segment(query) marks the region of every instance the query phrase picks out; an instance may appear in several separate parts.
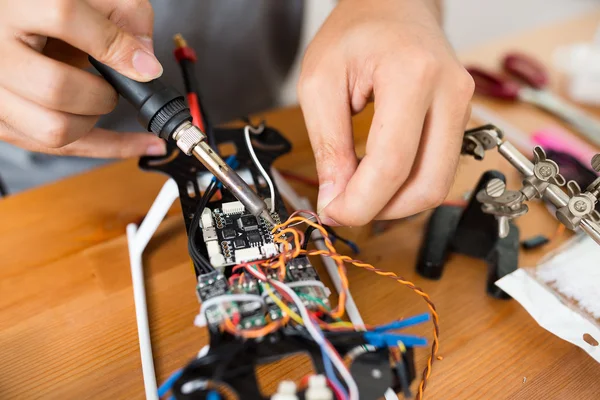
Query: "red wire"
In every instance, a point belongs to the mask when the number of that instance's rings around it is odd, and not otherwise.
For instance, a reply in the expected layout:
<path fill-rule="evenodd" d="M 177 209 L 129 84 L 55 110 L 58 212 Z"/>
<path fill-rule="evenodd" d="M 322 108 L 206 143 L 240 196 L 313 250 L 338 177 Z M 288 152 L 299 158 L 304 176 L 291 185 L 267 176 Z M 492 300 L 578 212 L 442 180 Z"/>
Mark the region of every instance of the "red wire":
<path fill-rule="evenodd" d="M 335 395 L 338 400 L 344 400 L 344 396 L 343 395 L 339 390 L 332 382 L 329 378 L 326 378 L 329 386 L 331 388 Z"/>
<path fill-rule="evenodd" d="M 193 124 L 199 128 L 203 133 L 205 130 L 198 98 L 195 93 L 188 93 L 187 96 L 188 104 L 190 108 L 190 112 L 193 118 Z"/>

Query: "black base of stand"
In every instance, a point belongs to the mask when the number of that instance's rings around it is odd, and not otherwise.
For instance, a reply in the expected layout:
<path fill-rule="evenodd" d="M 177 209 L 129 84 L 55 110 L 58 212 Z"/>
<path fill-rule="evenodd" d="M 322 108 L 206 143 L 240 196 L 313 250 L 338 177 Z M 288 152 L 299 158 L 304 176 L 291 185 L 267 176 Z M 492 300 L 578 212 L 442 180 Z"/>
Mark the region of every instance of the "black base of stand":
<path fill-rule="evenodd" d="M 430 218 L 422 245 L 416 269 L 419 274 L 430 279 L 440 279 L 447 260 L 452 253 L 462 254 L 475 258 L 485 260 L 488 265 L 488 274 L 486 286 L 487 293 L 493 297 L 507 299 L 511 297 L 494 285 L 495 281 L 517 269 L 518 265 L 519 241 L 519 229 L 511 222 L 508 236 L 502 239 L 498 237 L 498 223 L 493 215 L 483 213 L 481 205 L 475 198 L 476 193 L 483 189 L 491 179 L 497 178 L 506 181 L 504 175 L 497 171 L 488 171 L 482 177 L 476 187 L 466 208 L 454 206 L 442 206 L 437 208 Z"/>

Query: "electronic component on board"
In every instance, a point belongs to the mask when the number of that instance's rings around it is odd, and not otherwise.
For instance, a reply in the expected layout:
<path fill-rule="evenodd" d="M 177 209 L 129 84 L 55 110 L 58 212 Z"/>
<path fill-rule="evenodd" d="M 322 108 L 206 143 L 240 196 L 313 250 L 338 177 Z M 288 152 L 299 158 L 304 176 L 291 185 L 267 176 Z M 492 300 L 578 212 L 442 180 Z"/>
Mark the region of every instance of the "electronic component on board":
<path fill-rule="evenodd" d="M 260 234 L 256 232 L 251 232 L 247 234 L 248 241 L 251 243 L 260 243 L 262 238 Z"/>
<path fill-rule="evenodd" d="M 223 229 L 222 234 L 223 239 L 232 239 L 236 237 L 237 235 L 236 231 L 233 229 L 225 228 L 227 229 Z"/>
<path fill-rule="evenodd" d="M 235 258 L 237 263 L 241 263 L 258 260 L 263 258 L 259 248 L 257 247 L 244 248 L 246 249 L 235 250 Z"/>
<path fill-rule="evenodd" d="M 214 223 L 214 222 L 211 210 L 207 208 L 205 208 L 202 213 L 201 218 L 202 228 L 206 229 L 209 228 L 213 227 Z"/>
<path fill-rule="evenodd" d="M 245 262 L 260 260 L 276 256 L 280 251 L 274 243 L 270 225 L 263 220 L 257 218 L 250 214 L 245 214 L 237 202 L 222 203 L 221 208 L 210 209 L 208 206 L 202 213 L 202 229 L 203 237 L 212 266 L 218 268 Z M 273 213 L 274 220 L 281 221 L 278 213 Z"/>
<path fill-rule="evenodd" d="M 234 202 L 223 203 L 222 206 L 223 213 L 227 215 L 235 214 L 239 214 L 244 213 L 245 209 L 242 203 L 238 201 L 234 201 Z"/>
<path fill-rule="evenodd" d="M 314 268 L 310 262 L 307 257 L 298 257 L 287 262 L 288 273 L 290 281 L 300 281 L 315 280 L 319 280 L 317 272 Z"/>
<path fill-rule="evenodd" d="M 243 215 L 238 219 L 238 223 L 241 230 L 242 229 L 246 231 L 257 230 L 259 224 L 257 218 L 251 215 Z"/>
<path fill-rule="evenodd" d="M 200 275 L 198 278 L 197 293 L 201 301 L 205 301 L 213 297 L 219 296 L 227 293 L 228 285 L 225 277 L 222 273 L 218 271 L 213 272 L 208 274 Z"/>
<path fill-rule="evenodd" d="M 217 237 L 216 229 L 213 227 L 209 227 L 207 228 L 203 228 L 203 238 L 205 242 L 214 241 L 218 240 L 218 235 Z"/>

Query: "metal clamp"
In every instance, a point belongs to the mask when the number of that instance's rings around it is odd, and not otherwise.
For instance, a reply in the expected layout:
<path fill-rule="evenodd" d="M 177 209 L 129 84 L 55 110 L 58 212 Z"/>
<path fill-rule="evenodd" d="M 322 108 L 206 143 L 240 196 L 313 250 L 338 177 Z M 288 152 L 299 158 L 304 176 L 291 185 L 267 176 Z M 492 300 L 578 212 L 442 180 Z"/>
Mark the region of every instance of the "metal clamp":
<path fill-rule="evenodd" d="M 461 154 L 470 155 L 478 160 L 482 160 L 486 151 L 496 148 L 502 141 L 503 137 L 502 131 L 493 125 L 486 125 L 484 126 L 466 131 L 463 140 Z"/>
<path fill-rule="evenodd" d="M 582 191 L 576 182 L 568 182 L 567 187 L 567 194 L 560 188 L 565 185 L 565 179 L 560 173 L 558 165 L 552 160 L 548 159 L 542 147 L 536 147 L 533 154 L 534 158 L 533 163 L 508 142 L 504 141 L 502 132 L 496 127 L 492 125 L 486 125 L 479 128 L 466 131 L 463 139 L 462 154 L 470 155 L 479 160 L 483 159 L 485 152 L 496 147 L 501 155 L 524 176 L 522 188 L 518 191 L 507 191 L 504 182 L 497 180 L 490 181 L 486 189 L 478 193 L 476 199 L 482 203 L 482 210 L 487 213 L 495 215 L 499 223 L 499 237 L 505 237 L 508 233 L 509 221 L 526 213 L 528 209 L 524 202 L 538 198 L 543 198 L 557 207 L 556 218 L 568 228 L 573 230 L 580 227 L 600 245 L 600 214 L 594 209 L 600 200 L 600 177 Z M 591 164 L 594 170 L 600 173 L 600 153 L 593 157 Z"/>
<path fill-rule="evenodd" d="M 559 208 L 556 213 L 556 217 L 569 229 L 573 229 L 577 228 L 584 218 L 596 223 L 600 223 L 600 214 L 595 209 L 596 205 L 600 199 L 600 178 L 598 178 L 588 186 L 583 193 L 579 185 L 574 181 L 569 181 L 567 185 L 568 194 L 570 198 L 567 205 Z M 600 172 L 600 154 L 596 154 L 592 160 L 592 167 L 596 172 Z"/>
<path fill-rule="evenodd" d="M 528 207 L 524 202 L 527 198 L 519 191 L 506 190 L 506 185 L 501 179 L 492 179 L 487 185 L 485 189 L 476 194 L 476 198 L 482 205 L 482 211 L 495 216 L 498 222 L 498 235 L 501 239 L 507 237 L 509 232 L 509 221 L 528 212 Z"/>
<path fill-rule="evenodd" d="M 548 186 L 552 184 L 561 187 L 565 185 L 565 179 L 560 173 L 557 163 L 549 159 L 547 159 L 545 151 L 537 145 L 534 149 L 534 162 L 533 175 L 526 177 L 523 181 L 523 186 L 522 191 L 529 201 L 535 198 L 541 198 Z"/>

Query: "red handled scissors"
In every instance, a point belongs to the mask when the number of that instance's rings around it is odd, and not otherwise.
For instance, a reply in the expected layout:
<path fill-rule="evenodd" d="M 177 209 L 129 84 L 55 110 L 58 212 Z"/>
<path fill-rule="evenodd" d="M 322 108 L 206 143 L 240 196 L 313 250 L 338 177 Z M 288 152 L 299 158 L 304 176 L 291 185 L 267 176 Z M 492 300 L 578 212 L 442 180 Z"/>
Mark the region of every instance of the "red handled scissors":
<path fill-rule="evenodd" d="M 549 82 L 549 75 L 544 65 L 530 56 L 520 53 L 513 52 L 505 55 L 502 60 L 502 68 L 506 75 L 500 74 L 477 67 L 466 67 L 474 80 L 477 93 L 496 98 L 514 101 L 520 101 L 532 104 L 558 117 L 570 125 L 595 144 L 600 146 L 600 122 L 576 107 L 563 100 L 546 89 Z"/>

